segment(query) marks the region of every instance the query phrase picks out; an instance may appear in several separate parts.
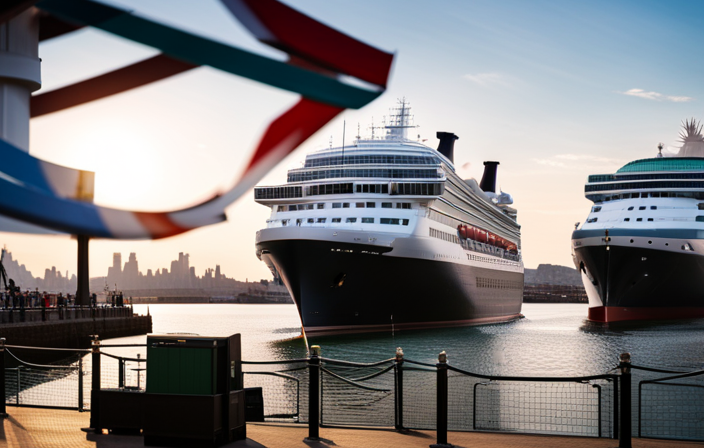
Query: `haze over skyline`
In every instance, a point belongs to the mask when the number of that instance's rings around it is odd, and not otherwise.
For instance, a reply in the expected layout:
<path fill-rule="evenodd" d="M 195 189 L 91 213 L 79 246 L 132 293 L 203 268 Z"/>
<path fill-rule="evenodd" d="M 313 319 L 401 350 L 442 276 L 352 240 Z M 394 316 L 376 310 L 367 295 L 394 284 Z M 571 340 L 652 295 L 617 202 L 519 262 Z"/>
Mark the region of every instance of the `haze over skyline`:
<path fill-rule="evenodd" d="M 275 168 L 260 185 L 284 184 L 287 169 L 299 163 L 313 149 L 342 143 L 342 122 L 346 121 L 346 144 L 351 143 L 360 123 L 362 136 L 373 119 L 376 125 L 401 96 L 411 102 L 420 137 L 436 148 L 435 131 L 456 132 L 455 165 L 461 176 L 481 178 L 483 160 L 499 160 L 499 187 L 513 195 L 521 227 L 525 267 L 534 268 L 541 262 L 571 266 L 569 239 L 575 222 L 584 220 L 591 204 L 582 195 L 587 174 L 612 172 L 630 160 L 655 156 L 658 142 L 674 149 L 682 119 L 704 117 L 701 75 L 704 63 L 692 47 L 704 37 L 698 18 L 704 11 L 700 2 L 595 1 L 581 4 L 556 1 L 447 2 L 339 2 L 285 0 L 287 4 L 381 49 L 397 52 L 388 92 L 360 111 L 346 111 Z M 29 152 L 52 162 L 96 172 L 95 201 L 113 207 L 165 210 L 188 205 L 227 187 L 243 168 L 267 122 L 294 102 L 297 96 L 207 68 L 199 68 L 170 79 L 109 98 L 32 120 Z M 141 270 L 162 268 L 179 252 L 190 252 L 192 265 L 218 266 L 235 278 L 271 278 L 267 267 L 254 256 L 254 233 L 264 225 L 270 210 L 253 202 L 251 191 L 228 209 L 228 222 L 161 241 L 91 241 L 91 276 L 107 271 L 114 252 L 138 252 Z M 43 92 L 152 56 L 156 51 L 95 30 L 83 30 L 42 43 L 41 47 Z M 282 55 L 254 41 L 217 1 L 120 0 L 107 2 L 185 29 L 274 57 Z M 40 236 L 0 233 L 0 241 L 32 271 L 41 273 L 48 265 L 75 274 L 77 244 L 67 236 Z"/>

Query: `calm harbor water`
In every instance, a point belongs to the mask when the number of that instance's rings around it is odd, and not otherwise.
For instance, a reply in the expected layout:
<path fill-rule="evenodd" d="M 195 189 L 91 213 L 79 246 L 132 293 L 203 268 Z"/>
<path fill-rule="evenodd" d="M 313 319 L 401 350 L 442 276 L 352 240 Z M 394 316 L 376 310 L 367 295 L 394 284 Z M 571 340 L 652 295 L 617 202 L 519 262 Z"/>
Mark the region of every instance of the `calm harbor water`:
<path fill-rule="evenodd" d="M 450 364 L 478 373 L 499 375 L 544 376 L 566 376 L 604 373 L 616 366 L 619 353 L 630 351 L 634 364 L 678 368 L 704 368 L 704 320 L 641 324 L 607 328 L 587 324 L 587 304 L 523 304 L 524 319 L 508 324 L 381 334 L 320 337 L 307 341 L 321 346 L 325 357 L 354 361 L 375 361 L 393 357 L 396 347 L 402 347 L 407 358 L 425 362 L 435 362 L 438 352 L 446 350 Z M 304 357 L 306 353 L 305 341 L 300 336 L 300 324 L 294 305 L 245 304 L 164 304 L 160 305 L 134 305 L 135 313 L 152 315 L 154 334 L 191 333 L 210 336 L 225 336 L 236 332 L 242 335 L 243 360 L 280 360 Z M 145 354 L 145 349 L 116 348 L 104 350 L 110 353 L 133 356 L 137 353 Z M 146 335 L 111 340 L 104 343 L 146 343 Z"/>

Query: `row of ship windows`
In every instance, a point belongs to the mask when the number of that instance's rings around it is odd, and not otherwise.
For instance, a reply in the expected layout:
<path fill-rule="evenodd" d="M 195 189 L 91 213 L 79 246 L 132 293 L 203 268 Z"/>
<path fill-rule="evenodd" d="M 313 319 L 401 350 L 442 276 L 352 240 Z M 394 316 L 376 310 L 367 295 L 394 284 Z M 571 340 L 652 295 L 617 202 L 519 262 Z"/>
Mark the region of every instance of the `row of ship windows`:
<path fill-rule="evenodd" d="M 402 225 L 407 226 L 409 223 L 409 219 L 389 218 L 380 218 L 379 223 L 386 225 Z M 306 220 L 302 219 L 296 219 L 296 225 L 300 226 L 305 222 L 309 224 L 319 223 L 323 224 L 327 222 L 327 218 L 307 218 Z M 371 217 L 364 217 L 360 219 L 362 224 L 375 224 L 375 218 Z M 347 223 L 356 223 L 359 218 L 353 217 L 349 217 L 344 221 Z M 342 223 L 342 218 L 338 217 L 330 219 L 332 223 Z M 282 226 L 287 226 L 291 223 L 291 219 L 282 219 Z"/>
<path fill-rule="evenodd" d="M 322 184 L 305 186 L 305 190 L 306 196 L 340 194 L 351 194 L 355 192 L 360 193 L 372 193 L 398 195 L 441 195 L 444 190 L 444 183 L 398 183 L 392 182 L 390 188 L 388 183 L 382 184 L 356 184 L 350 183 Z M 278 187 L 256 187 L 254 190 L 255 199 L 278 199 L 299 198 L 303 197 L 303 190 L 301 186 L 280 186 Z"/>
<path fill-rule="evenodd" d="M 589 218 L 586 223 L 593 223 L 598 221 L 598 217 L 593 217 L 595 218 Z M 698 222 L 704 222 L 704 216 L 696 216 L 695 221 Z M 624 222 L 628 222 L 632 219 L 628 217 L 623 219 Z M 636 218 L 636 222 L 642 222 L 644 218 Z M 647 218 L 647 221 L 650 222 L 654 221 L 654 218 Z M 663 220 L 666 218 L 659 218 Z"/>
<path fill-rule="evenodd" d="M 627 182 L 608 184 L 587 184 L 585 187 L 585 192 L 592 192 L 614 190 L 627 190 L 642 189 L 665 188 L 704 188 L 704 182 L 694 181 L 681 181 L 677 182 L 667 181 L 655 181 L 653 182 Z"/>
<path fill-rule="evenodd" d="M 324 209 L 325 207 L 325 203 L 309 203 L 307 204 L 294 204 L 286 206 L 282 205 L 278 205 L 276 211 L 279 212 L 303 210 Z M 355 208 L 376 208 L 376 202 L 354 202 Z M 332 203 L 332 209 L 346 208 L 350 208 L 350 203 Z M 411 209 L 411 203 L 402 203 L 395 203 L 397 209 Z M 393 203 L 389 202 L 381 202 L 381 208 L 393 208 Z"/>
<path fill-rule="evenodd" d="M 407 179 L 426 179 L 443 178 L 443 173 L 437 169 L 340 169 L 318 170 L 295 172 L 289 172 L 288 177 L 288 182 L 301 182 L 315 180 L 339 178 L 384 178 Z"/>
<path fill-rule="evenodd" d="M 431 227 L 429 230 L 429 236 L 440 239 L 446 241 L 455 243 L 460 244 L 459 238 L 455 235 L 435 229 Z"/>
<path fill-rule="evenodd" d="M 639 180 L 662 179 L 669 179 L 673 180 L 678 179 L 704 179 L 704 173 L 660 173 L 658 174 L 638 174 L 628 175 L 620 174 L 617 179 L 614 175 L 591 175 L 587 178 L 589 183 L 600 182 L 623 181 L 624 180 Z"/>
<path fill-rule="evenodd" d="M 323 166 L 345 165 L 368 164 L 406 164 L 423 165 L 440 164 L 440 160 L 434 157 L 424 156 L 411 156 L 389 155 L 356 155 L 354 156 L 339 156 L 315 158 L 306 160 L 304 167 L 309 168 Z"/>
<path fill-rule="evenodd" d="M 518 290 L 523 290 L 524 287 L 523 282 L 499 279 L 484 278 L 478 277 L 476 279 L 476 284 L 478 288 L 491 288 L 495 289 Z"/>
<path fill-rule="evenodd" d="M 495 257 L 489 258 L 467 253 L 468 260 L 488 263 L 495 264 L 500 264 L 514 266 L 519 266 L 519 263 Z"/>
<path fill-rule="evenodd" d="M 595 206 L 593 207 L 592 208 L 592 213 L 596 213 L 601 211 L 602 210 L 602 206 Z M 640 206 L 639 205 L 638 210 L 646 210 L 648 206 Z M 634 210 L 635 206 L 631 206 L 626 210 L 630 211 Z M 650 210 L 657 210 L 657 206 L 650 206 Z"/>
<path fill-rule="evenodd" d="M 704 199 L 704 192 L 654 192 L 632 193 L 615 194 L 611 195 L 591 194 L 586 195 L 587 198 L 596 202 L 606 202 L 619 200 L 623 199 L 640 198 L 691 198 L 700 200 Z"/>

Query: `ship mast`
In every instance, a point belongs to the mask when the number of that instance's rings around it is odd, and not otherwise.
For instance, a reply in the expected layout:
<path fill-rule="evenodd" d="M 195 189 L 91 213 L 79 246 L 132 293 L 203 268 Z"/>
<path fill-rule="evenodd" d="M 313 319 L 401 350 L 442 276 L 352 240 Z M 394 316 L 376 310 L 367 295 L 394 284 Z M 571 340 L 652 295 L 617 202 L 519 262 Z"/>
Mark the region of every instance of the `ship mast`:
<path fill-rule="evenodd" d="M 389 123 L 383 127 L 387 130 L 386 139 L 395 140 L 407 140 L 407 129 L 418 127 L 410 124 L 412 117 L 410 113 L 411 109 L 410 104 L 403 98 L 398 100 L 398 105 L 390 110 Z"/>

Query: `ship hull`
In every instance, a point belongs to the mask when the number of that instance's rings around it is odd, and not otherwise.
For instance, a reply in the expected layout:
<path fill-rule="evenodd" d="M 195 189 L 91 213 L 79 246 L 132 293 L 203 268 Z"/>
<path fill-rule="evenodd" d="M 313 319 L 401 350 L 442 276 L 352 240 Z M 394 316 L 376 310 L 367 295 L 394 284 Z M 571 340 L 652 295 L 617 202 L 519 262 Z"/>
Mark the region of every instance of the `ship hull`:
<path fill-rule="evenodd" d="M 690 253 L 631 246 L 597 244 L 578 247 L 574 249 L 575 264 L 582 273 L 583 281 L 589 297 L 589 320 L 599 322 L 704 318 L 704 257 L 695 253 Z"/>
<path fill-rule="evenodd" d="M 396 331 L 400 330 L 474 325 L 509 321 L 520 317 L 523 283 L 523 272 L 512 272 L 467 265 L 453 262 L 395 256 L 393 247 L 314 240 L 291 239 L 262 241 L 256 243 L 263 261 L 276 268 L 296 303 L 306 334 L 315 335 Z"/>

